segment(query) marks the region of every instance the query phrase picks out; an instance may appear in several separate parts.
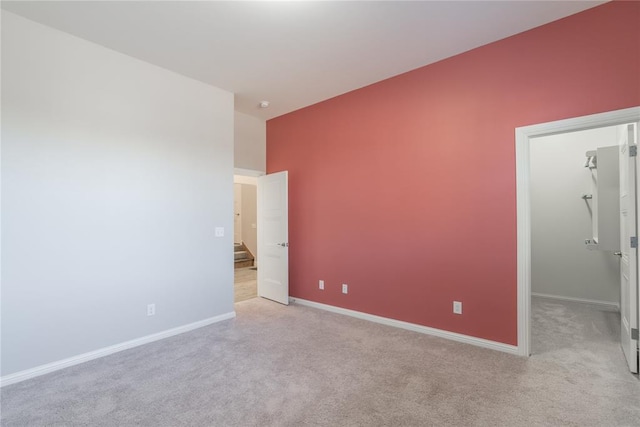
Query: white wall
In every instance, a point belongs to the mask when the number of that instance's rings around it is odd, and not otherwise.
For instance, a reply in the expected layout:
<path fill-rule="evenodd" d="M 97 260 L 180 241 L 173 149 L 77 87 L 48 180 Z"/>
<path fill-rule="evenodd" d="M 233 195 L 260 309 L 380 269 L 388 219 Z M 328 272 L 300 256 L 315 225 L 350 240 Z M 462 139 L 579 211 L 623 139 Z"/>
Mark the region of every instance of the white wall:
<path fill-rule="evenodd" d="M 239 234 L 239 241 L 243 242 L 255 257 L 255 263 L 257 266 L 257 177 L 251 176 L 234 175 L 234 199 L 239 205 L 236 211 L 241 213 L 238 221 L 240 226 L 236 228 Z"/>
<path fill-rule="evenodd" d="M 234 164 L 235 168 L 264 172 L 266 171 L 266 122 L 260 119 L 239 112 L 235 112 Z"/>
<path fill-rule="evenodd" d="M 234 175 L 234 183 L 241 184 L 245 184 L 250 185 L 257 186 L 257 177 L 253 176 Z"/>
<path fill-rule="evenodd" d="M 2 12 L 2 376 L 233 311 L 232 210 L 233 144 L 233 95 L 8 13 Z M 226 227 L 226 235 L 220 239 L 213 236 L 215 226 Z M 156 303 L 156 316 L 146 317 L 146 304 Z"/>
<path fill-rule="evenodd" d="M 258 256 L 257 251 L 257 185 L 241 184 L 242 188 L 242 240 L 251 252 L 256 257 L 256 265 Z"/>
<path fill-rule="evenodd" d="M 584 240 L 592 237 L 590 209 L 580 195 L 591 192 L 591 171 L 583 166 L 586 160 L 585 152 L 599 147 L 617 145 L 616 126 L 611 127 L 532 139 L 531 147 L 531 204 L 532 240 L 532 292 L 581 299 L 619 303 L 620 279 L 618 258 L 610 252 L 590 251 L 585 248 Z"/>
<path fill-rule="evenodd" d="M 234 244 L 243 242 L 242 241 L 242 185 L 234 182 L 234 240 Z"/>

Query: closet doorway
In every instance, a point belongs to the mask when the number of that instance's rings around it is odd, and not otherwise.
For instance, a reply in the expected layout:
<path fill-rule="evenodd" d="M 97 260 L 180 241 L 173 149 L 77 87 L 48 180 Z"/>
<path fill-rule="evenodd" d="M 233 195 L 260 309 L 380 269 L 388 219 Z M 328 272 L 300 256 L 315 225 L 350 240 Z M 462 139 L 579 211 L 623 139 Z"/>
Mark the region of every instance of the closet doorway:
<path fill-rule="evenodd" d="M 531 296 L 542 298 L 587 303 L 618 311 L 620 298 L 620 274 L 619 257 L 613 254 L 619 250 L 619 239 L 620 231 L 618 202 L 617 125 L 599 128 L 532 138 L 530 148 L 531 230 Z M 613 150 L 615 161 L 611 173 L 617 181 L 611 185 L 612 192 L 616 192 L 612 215 L 606 222 L 606 229 L 601 231 L 617 237 L 617 245 L 601 250 L 585 242 L 594 238 L 593 223 L 603 216 L 601 211 L 598 218 L 597 199 L 594 189 L 604 172 L 593 164 L 595 157 L 586 156 L 603 147 Z"/>
<path fill-rule="evenodd" d="M 535 354 L 558 345 L 565 345 L 573 351 L 589 336 L 590 328 L 606 333 L 602 340 L 613 339 L 618 357 L 622 357 L 620 349 L 621 340 L 619 307 L 622 301 L 622 317 L 630 322 L 630 330 L 637 329 L 639 300 L 637 276 L 633 275 L 626 289 L 620 271 L 620 250 L 600 250 L 596 247 L 591 222 L 598 220 L 592 197 L 595 167 L 590 167 L 587 153 L 601 147 L 615 146 L 620 143 L 619 136 L 628 128 L 620 125 L 640 122 L 640 107 L 623 110 L 521 128 L 516 129 L 518 221 L 518 348 L 521 355 Z M 631 372 L 637 372 L 637 336 L 625 352 Z M 546 332 L 551 331 L 551 337 L 537 337 L 547 341 L 542 343 L 532 340 L 531 326 L 534 322 L 544 325 Z M 633 248 L 627 251 L 634 263 L 634 275 L 637 270 L 637 249 Z M 558 333 L 560 343 L 553 343 L 553 331 Z M 637 124 L 630 133 L 637 141 Z M 615 224 L 614 234 L 620 235 L 621 228 Z M 619 208 L 620 197 L 617 192 L 615 203 Z M 630 160 L 635 168 L 636 158 Z M 633 185 L 638 177 L 633 175 Z"/>
<path fill-rule="evenodd" d="M 617 360 L 619 366 L 623 364 L 623 357 L 619 350 L 620 332 L 620 259 L 615 253 L 619 248 L 619 183 L 617 135 L 618 126 L 599 128 L 532 138 L 530 142 L 531 236 L 531 282 L 532 354 L 540 357 L 570 355 L 578 364 L 588 352 L 603 359 Z M 615 243 L 605 249 L 591 242 L 598 233 L 592 225 L 604 219 L 606 213 L 610 214 L 600 231 L 614 237 Z M 610 154 L 607 165 L 602 155 L 597 157 L 594 153 L 604 151 Z M 605 183 L 611 200 L 602 197 Z M 599 209 L 604 202 L 611 210 L 604 213 Z"/>

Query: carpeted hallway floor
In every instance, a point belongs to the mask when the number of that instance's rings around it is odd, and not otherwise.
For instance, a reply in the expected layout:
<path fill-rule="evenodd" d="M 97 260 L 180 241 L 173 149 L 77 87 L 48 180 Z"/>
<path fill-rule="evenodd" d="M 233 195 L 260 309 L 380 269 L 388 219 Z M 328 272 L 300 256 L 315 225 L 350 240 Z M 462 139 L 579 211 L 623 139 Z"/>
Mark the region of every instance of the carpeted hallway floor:
<path fill-rule="evenodd" d="M 286 307 L 258 298 L 236 304 L 237 318 L 11 386 L 2 389 L 2 426 L 17 426 L 351 426 L 640 426 L 640 381 L 627 371 L 617 340 L 616 314 L 581 305 L 534 299 L 534 355 L 526 359 L 296 305 Z"/>

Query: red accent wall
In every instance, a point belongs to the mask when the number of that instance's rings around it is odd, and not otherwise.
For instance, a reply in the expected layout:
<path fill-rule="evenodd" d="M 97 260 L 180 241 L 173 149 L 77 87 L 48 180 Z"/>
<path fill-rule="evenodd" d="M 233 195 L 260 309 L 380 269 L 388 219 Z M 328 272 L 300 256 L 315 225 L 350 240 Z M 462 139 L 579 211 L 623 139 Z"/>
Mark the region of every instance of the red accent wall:
<path fill-rule="evenodd" d="M 612 2 L 268 121 L 267 126 L 267 172 L 289 170 L 290 248 L 290 291 L 292 296 L 495 341 L 517 345 L 517 327 L 515 127 L 637 106 L 640 100 L 640 2 Z M 452 314 L 452 300 L 463 301 L 463 316 Z M 349 295 L 340 294 L 341 283 L 349 283 Z M 325 291 L 318 290 L 318 279 L 325 279 Z"/>

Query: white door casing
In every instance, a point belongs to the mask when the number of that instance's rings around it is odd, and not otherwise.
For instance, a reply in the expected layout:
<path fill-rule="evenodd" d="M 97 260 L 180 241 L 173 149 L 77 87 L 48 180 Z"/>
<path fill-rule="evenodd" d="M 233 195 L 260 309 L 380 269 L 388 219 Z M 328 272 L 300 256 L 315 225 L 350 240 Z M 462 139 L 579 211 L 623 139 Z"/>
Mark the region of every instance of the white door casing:
<path fill-rule="evenodd" d="M 568 119 L 516 128 L 515 133 L 517 203 L 517 332 L 518 340 L 517 351 L 519 355 L 529 356 L 531 351 L 531 234 L 530 199 L 530 139 L 538 137 L 601 127 L 621 125 L 640 121 L 640 107 L 630 108 Z"/>
<path fill-rule="evenodd" d="M 285 171 L 258 177 L 257 199 L 257 244 L 260 257 L 260 264 L 257 277 L 259 296 L 287 305 L 289 304 L 288 235 L 288 173 Z"/>
<path fill-rule="evenodd" d="M 637 168 L 637 156 L 630 156 L 631 149 L 637 149 L 637 126 L 632 124 L 618 126 L 619 155 L 620 169 L 620 246 L 621 298 L 620 302 L 621 328 L 621 346 L 631 372 L 638 373 L 638 338 L 633 336 L 632 330 L 638 330 L 638 255 L 637 245 L 631 245 L 630 239 L 637 236 L 637 194 L 636 190 Z"/>

